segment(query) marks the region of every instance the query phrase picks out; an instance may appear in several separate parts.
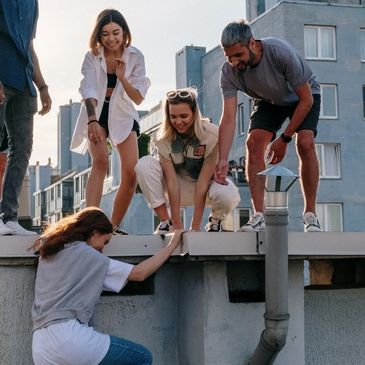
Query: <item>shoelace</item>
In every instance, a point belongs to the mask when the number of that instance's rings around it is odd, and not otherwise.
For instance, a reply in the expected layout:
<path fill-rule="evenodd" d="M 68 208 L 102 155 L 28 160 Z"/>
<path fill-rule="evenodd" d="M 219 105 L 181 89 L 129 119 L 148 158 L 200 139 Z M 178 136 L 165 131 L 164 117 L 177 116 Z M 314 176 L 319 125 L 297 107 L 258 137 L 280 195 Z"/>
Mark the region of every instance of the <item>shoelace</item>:
<path fill-rule="evenodd" d="M 262 221 L 263 217 L 261 215 L 257 214 L 256 214 L 252 216 L 248 222 L 247 225 L 251 225 L 254 226 L 258 224 Z"/>
<path fill-rule="evenodd" d="M 312 215 L 308 216 L 306 216 L 305 219 L 305 223 L 308 225 L 318 225 L 318 221 L 316 217 Z"/>
<path fill-rule="evenodd" d="M 169 230 L 169 229 L 171 225 L 169 220 L 167 220 L 162 222 L 161 222 L 159 226 L 159 229 L 164 230 Z"/>
<path fill-rule="evenodd" d="M 220 227 L 219 220 L 212 218 L 211 217 L 210 224 L 211 222 L 210 226 L 210 230 L 212 230 L 219 231 L 220 229 Z"/>

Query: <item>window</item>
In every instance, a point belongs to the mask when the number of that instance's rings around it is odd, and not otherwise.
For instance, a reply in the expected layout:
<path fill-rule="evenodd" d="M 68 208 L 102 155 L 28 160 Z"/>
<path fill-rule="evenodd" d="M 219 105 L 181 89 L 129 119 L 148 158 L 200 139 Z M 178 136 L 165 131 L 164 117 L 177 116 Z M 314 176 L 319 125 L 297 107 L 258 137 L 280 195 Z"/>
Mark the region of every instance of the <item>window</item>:
<path fill-rule="evenodd" d="M 338 203 L 332 203 L 328 204 L 316 204 L 316 213 L 320 223 L 322 230 L 328 232 L 342 232 L 343 230 L 342 204 Z"/>
<path fill-rule="evenodd" d="M 337 179 L 341 177 L 340 160 L 340 144 L 330 143 L 325 143 L 323 144 L 316 144 L 316 150 L 319 161 L 320 174 L 320 178 Z"/>
<path fill-rule="evenodd" d="M 306 59 L 331 60 L 336 60 L 335 31 L 335 27 L 321 26 L 305 26 L 304 31 L 304 41 L 305 55 Z"/>
<path fill-rule="evenodd" d="M 361 29 L 360 30 L 360 52 L 361 62 L 365 62 L 365 28 Z"/>
<path fill-rule="evenodd" d="M 320 118 L 325 119 L 336 119 L 338 118 L 337 97 L 337 85 L 335 84 L 322 84 L 320 85 L 321 91 L 321 103 Z"/>
<path fill-rule="evenodd" d="M 60 198 L 61 196 L 61 185 L 60 184 L 56 186 L 57 196 L 57 198 Z"/>
<path fill-rule="evenodd" d="M 75 180 L 75 193 L 79 193 L 80 191 L 80 177 L 77 177 Z"/>
<path fill-rule="evenodd" d="M 239 136 L 245 135 L 244 134 L 244 104 L 242 103 L 240 103 L 237 108 L 237 116 L 238 130 Z"/>

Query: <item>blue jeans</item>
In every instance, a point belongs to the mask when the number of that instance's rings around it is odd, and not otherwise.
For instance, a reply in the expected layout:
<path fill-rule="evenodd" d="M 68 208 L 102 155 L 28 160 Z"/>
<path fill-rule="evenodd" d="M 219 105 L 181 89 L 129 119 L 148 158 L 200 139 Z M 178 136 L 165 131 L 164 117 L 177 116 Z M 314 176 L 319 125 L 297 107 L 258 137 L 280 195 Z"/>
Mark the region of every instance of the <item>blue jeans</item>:
<path fill-rule="evenodd" d="M 152 356 L 149 350 L 141 345 L 118 337 L 110 336 L 111 341 L 110 346 L 106 355 L 99 365 L 152 365 Z"/>
<path fill-rule="evenodd" d="M 4 222 L 17 220 L 17 214 L 19 205 L 18 200 L 20 195 L 24 177 L 26 173 L 32 150 L 33 138 L 33 117 L 37 109 L 37 98 L 31 95 L 28 89 L 22 92 L 10 87 L 4 86 L 6 99 L 4 104 L 0 105 L 0 144 L 3 138 L 4 123 L 8 134 L 9 155 L 8 156 L 8 166 L 4 180 L 3 197 L 0 208 L 0 213 Z"/>

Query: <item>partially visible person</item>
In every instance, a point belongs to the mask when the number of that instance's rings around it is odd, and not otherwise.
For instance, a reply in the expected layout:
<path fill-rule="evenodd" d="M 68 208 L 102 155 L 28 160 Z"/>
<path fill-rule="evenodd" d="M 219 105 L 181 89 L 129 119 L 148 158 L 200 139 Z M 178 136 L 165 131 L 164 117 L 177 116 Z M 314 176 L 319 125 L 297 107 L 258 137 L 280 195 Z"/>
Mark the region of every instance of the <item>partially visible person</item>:
<path fill-rule="evenodd" d="M 6 129 L 5 125 L 4 128 L 4 132 L 2 141 L 0 145 L 0 202 L 2 198 L 3 185 L 3 181 L 7 165 L 7 159 L 8 141 Z M 2 83 L 0 80 L 0 104 L 1 106 L 4 102 L 5 104 L 5 99 L 4 88 Z"/>
<path fill-rule="evenodd" d="M 246 144 L 246 172 L 250 190 L 254 214 L 246 225 L 240 229 L 244 231 L 259 231 L 265 228 L 263 212 L 264 199 L 265 177 L 256 174 L 266 168 L 265 160 L 267 148 L 272 141 L 268 155 L 270 164 L 280 163 L 285 157 L 288 145 L 295 134 L 304 203 L 303 220 L 305 232 L 320 231 L 320 226 L 315 211 L 315 206 L 319 177 L 319 168 L 314 139 L 316 135 L 320 109 L 320 88 L 315 76 L 303 57 L 285 41 L 274 37 L 259 39 L 254 39 L 249 25 L 244 21 L 229 23 L 222 32 L 221 42 L 227 61 L 223 64 L 221 72 L 221 87 L 223 98 L 223 110 L 219 130 L 219 160 L 215 174 L 216 181 L 224 185 L 228 170 L 228 157 L 235 129 L 238 89 L 253 98 L 253 110 L 251 114 L 248 136 Z M 277 139 L 276 135 L 287 118 L 291 119 L 282 133 Z"/>
<path fill-rule="evenodd" d="M 144 58 L 141 52 L 131 45 L 132 37 L 127 22 L 119 11 L 111 9 L 106 9 L 99 14 L 90 38 L 90 51 L 86 54 L 82 67 L 83 78 L 81 82 L 80 91 L 83 99 L 83 103 L 73 136 L 70 149 L 75 152 L 85 153 L 87 148 L 91 156 L 92 163 L 91 171 L 86 188 L 86 206 L 100 206 L 103 189 L 103 183 L 109 167 L 109 156 L 108 141 L 118 151 L 120 159 L 121 183 L 115 196 L 111 218 L 115 234 L 127 234 L 119 226 L 128 208 L 136 188 L 136 179 L 134 168 L 138 159 L 138 151 L 137 138 L 139 134 L 138 115 L 134 105 L 142 102 L 150 85 L 149 80 L 146 76 Z"/>
<path fill-rule="evenodd" d="M 152 364 L 152 356 L 149 350 L 139 344 L 120 338 L 97 332 L 88 323 L 103 290 L 115 292 L 119 292 L 128 281 L 142 281 L 160 268 L 180 244 L 183 232 L 179 230 L 172 236 L 170 242 L 153 256 L 136 265 L 126 263 L 111 259 L 101 253 L 112 237 L 113 226 L 100 208 L 88 207 L 78 213 L 71 215 L 48 227 L 32 247 L 40 254 L 36 277 L 34 302 L 32 308 L 33 330 L 33 360 L 35 365 L 49 365 L 53 364 L 64 365 L 147 365 Z"/>
<path fill-rule="evenodd" d="M 163 234 L 183 227 L 179 207 L 194 206 L 194 212 L 190 228 L 193 231 L 200 231 L 202 218 L 205 206 L 211 206 L 211 212 L 205 230 L 209 232 L 220 232 L 222 228 L 222 222 L 237 205 L 240 200 L 238 189 L 231 180 L 227 179 L 227 185 L 222 185 L 214 182 L 213 176 L 218 156 L 218 128 L 207 119 L 202 117 L 197 101 L 197 91 L 191 87 L 168 92 L 165 99 L 163 120 L 155 144 L 158 155 L 158 159 L 151 156 L 145 156 L 138 161 L 136 168 L 138 183 L 149 205 L 155 212 L 161 221 L 154 234 Z M 170 207 L 170 214 L 167 207 L 167 202 Z"/>
<path fill-rule="evenodd" d="M 0 222 L 0 235 L 12 234 L 17 235 L 36 235 L 36 233 L 25 229 L 17 221 L 19 198 L 32 150 L 33 138 L 33 117 L 37 110 L 37 87 L 41 101 L 40 116 L 48 113 L 51 108 L 51 101 L 48 91 L 48 87 L 42 75 L 37 55 L 33 46 L 33 40 L 35 36 L 38 16 L 38 0 L 0 0 L 0 77 L 4 90 L 0 107 L 0 141 L 3 141 L 5 124 L 8 135 L 9 152 L 8 157 L 8 166 L 6 170 L 3 187 L 3 195 L 0 210 L 1 217 Z"/>
<path fill-rule="evenodd" d="M 3 139 L 0 146 L 0 202 L 2 198 L 3 188 L 3 183 L 6 170 L 7 166 L 8 156 L 8 141 L 6 129 L 4 126 L 4 132 Z"/>

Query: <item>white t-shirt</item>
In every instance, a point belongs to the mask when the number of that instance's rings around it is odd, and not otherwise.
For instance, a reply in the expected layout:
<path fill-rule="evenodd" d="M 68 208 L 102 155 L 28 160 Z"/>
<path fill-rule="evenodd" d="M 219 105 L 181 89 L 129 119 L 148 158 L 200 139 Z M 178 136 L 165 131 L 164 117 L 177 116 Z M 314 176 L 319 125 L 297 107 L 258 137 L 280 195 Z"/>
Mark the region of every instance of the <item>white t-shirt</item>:
<path fill-rule="evenodd" d="M 75 318 L 64 322 L 56 323 L 43 328 L 38 329 L 33 332 L 33 360 L 35 365 L 98 365 L 104 358 L 110 346 L 110 339 L 109 335 L 100 333 L 96 331 L 91 327 L 85 324 L 80 323 Z M 134 265 L 110 259 L 109 268 L 103 284 L 103 289 L 108 291 L 119 292 L 124 286 Z"/>

